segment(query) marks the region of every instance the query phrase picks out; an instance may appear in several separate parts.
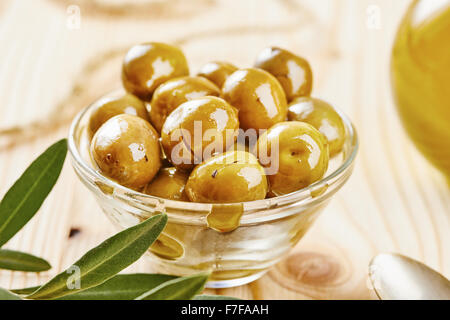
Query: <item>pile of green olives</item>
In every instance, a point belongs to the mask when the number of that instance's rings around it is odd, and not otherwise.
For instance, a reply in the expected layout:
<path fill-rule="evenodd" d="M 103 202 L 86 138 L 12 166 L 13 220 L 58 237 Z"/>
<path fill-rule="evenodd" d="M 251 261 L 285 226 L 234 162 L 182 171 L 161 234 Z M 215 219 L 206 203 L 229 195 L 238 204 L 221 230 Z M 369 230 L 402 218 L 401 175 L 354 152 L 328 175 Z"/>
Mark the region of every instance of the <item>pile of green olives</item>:
<path fill-rule="evenodd" d="M 313 85 L 313 73 L 307 60 L 281 48 L 269 47 L 260 52 L 253 67 L 240 68 L 226 61 L 212 61 L 204 65 L 196 75 L 191 75 L 186 58 L 180 48 L 166 43 L 151 42 L 133 46 L 123 59 L 122 82 L 126 93 L 122 96 L 100 100 L 92 110 L 88 129 L 91 136 L 90 153 L 100 172 L 123 186 L 151 195 L 172 200 L 206 203 L 238 203 L 285 195 L 304 188 L 323 178 L 327 171 L 330 158 L 341 152 L 346 138 L 346 130 L 341 116 L 325 101 L 311 97 Z"/>

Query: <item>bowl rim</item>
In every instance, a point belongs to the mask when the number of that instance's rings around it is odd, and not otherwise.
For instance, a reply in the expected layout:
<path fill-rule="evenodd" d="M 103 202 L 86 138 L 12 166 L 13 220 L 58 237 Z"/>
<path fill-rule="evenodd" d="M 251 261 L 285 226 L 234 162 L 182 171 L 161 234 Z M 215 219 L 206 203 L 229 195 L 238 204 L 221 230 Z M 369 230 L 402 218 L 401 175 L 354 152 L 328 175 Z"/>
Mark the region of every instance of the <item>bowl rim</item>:
<path fill-rule="evenodd" d="M 359 141 L 356 129 L 347 115 L 337 107 L 333 106 L 333 108 L 343 120 L 348 135 L 345 144 L 350 143 L 351 148 L 348 154 L 339 167 L 320 180 L 315 182 L 307 187 L 285 195 L 253 201 L 232 203 L 198 203 L 167 199 L 150 195 L 125 187 L 103 175 L 84 160 L 79 151 L 75 139 L 76 133 L 82 118 L 92 109 L 96 106 L 100 100 L 121 93 L 125 93 L 124 89 L 117 89 L 101 96 L 78 113 L 73 120 L 70 126 L 68 138 L 68 149 L 72 159 L 78 167 L 97 180 L 109 187 L 113 188 L 115 193 L 117 189 L 123 195 L 133 201 L 145 202 L 145 200 L 162 203 L 167 208 L 178 208 L 182 207 L 186 210 L 192 212 L 210 212 L 213 206 L 235 207 L 237 205 L 243 206 L 245 214 L 246 213 L 245 206 L 250 205 L 251 210 L 276 207 L 279 203 L 289 204 L 301 202 L 305 201 L 305 205 L 318 201 L 328 192 L 314 197 L 310 193 L 316 190 L 319 190 L 325 186 L 329 187 L 338 181 L 332 181 L 337 179 L 351 168 L 357 154 L 359 147 Z"/>

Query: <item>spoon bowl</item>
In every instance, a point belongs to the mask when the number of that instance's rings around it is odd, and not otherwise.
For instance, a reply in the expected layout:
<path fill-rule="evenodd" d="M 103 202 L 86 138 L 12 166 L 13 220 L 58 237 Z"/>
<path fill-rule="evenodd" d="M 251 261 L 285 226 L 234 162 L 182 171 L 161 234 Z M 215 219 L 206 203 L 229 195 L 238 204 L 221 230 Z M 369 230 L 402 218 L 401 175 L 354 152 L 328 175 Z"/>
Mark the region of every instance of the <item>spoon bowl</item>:
<path fill-rule="evenodd" d="M 450 300 L 450 281 L 444 276 L 420 262 L 398 254 L 379 254 L 371 261 L 369 269 L 369 275 L 374 289 L 379 298 L 383 300 Z"/>

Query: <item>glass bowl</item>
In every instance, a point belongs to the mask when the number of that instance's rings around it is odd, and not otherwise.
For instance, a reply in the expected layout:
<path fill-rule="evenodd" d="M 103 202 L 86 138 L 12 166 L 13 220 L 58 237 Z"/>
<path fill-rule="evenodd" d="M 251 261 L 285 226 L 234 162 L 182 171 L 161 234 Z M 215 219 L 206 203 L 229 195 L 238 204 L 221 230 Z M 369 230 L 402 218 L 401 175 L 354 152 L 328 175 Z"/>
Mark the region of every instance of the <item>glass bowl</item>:
<path fill-rule="evenodd" d="M 104 212 L 113 223 L 123 229 L 134 225 L 155 214 L 165 212 L 169 218 L 167 226 L 162 234 L 149 250 L 148 255 L 152 261 L 152 271 L 182 276 L 205 271 L 211 271 L 211 277 L 207 284 L 208 288 L 224 288 L 246 284 L 260 277 L 272 266 L 282 259 L 300 240 L 333 196 L 345 183 L 351 175 L 358 146 L 357 134 L 353 125 L 345 114 L 337 110 L 342 117 L 346 126 L 347 136 L 342 152 L 330 161 L 330 167 L 325 178 L 304 189 L 283 196 L 250 202 L 230 204 L 208 204 L 174 201 L 147 195 L 124 187 L 102 175 L 90 157 L 88 124 L 91 111 L 99 103 L 100 99 L 78 114 L 71 125 L 68 144 L 72 162 L 75 171 L 81 180 L 93 194 Z M 217 211 L 230 213 L 237 212 L 242 214 L 239 227 L 232 232 L 222 233 L 208 227 L 206 215 Z M 104 98 L 124 93 L 119 90 L 102 97 Z"/>

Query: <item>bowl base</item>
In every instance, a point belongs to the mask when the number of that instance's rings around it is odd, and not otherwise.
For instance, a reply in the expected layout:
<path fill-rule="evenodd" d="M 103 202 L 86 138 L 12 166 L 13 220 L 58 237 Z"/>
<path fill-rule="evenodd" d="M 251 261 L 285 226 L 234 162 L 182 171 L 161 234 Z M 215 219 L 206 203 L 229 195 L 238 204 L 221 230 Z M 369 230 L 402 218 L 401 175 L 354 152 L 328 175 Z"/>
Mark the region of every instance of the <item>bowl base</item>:
<path fill-rule="evenodd" d="M 219 289 L 235 287 L 247 284 L 252 282 L 258 279 L 264 275 L 267 271 L 268 270 L 265 270 L 258 273 L 245 277 L 227 280 L 222 280 L 208 281 L 205 286 L 206 288 L 213 289 Z"/>

